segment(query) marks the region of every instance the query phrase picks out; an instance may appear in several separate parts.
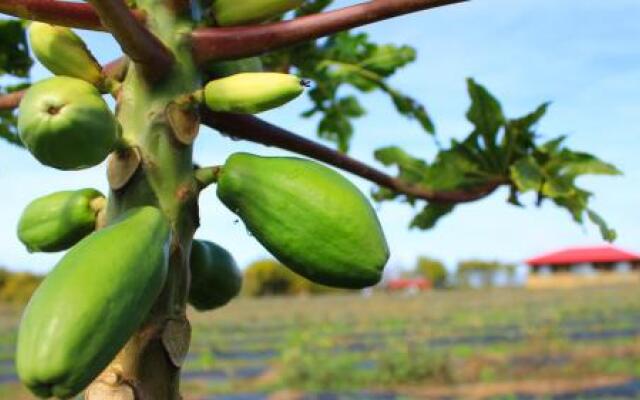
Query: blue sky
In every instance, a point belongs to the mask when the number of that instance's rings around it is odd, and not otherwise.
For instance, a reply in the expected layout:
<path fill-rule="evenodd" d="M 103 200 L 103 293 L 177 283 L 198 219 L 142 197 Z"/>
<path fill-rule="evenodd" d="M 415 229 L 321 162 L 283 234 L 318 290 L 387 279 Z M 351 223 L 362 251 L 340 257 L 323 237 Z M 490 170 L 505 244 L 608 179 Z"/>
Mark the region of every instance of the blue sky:
<path fill-rule="evenodd" d="M 363 29 L 380 43 L 411 44 L 418 49 L 418 61 L 392 79 L 392 84 L 425 103 L 435 122 L 441 139 L 464 136 L 471 129 L 463 117 L 468 105 L 464 78 L 471 76 L 491 90 L 502 101 L 507 116 L 519 116 L 545 101 L 553 102 L 548 114 L 538 127 L 546 138 L 566 133 L 569 137 L 567 143 L 575 149 L 591 152 L 615 164 L 625 173 L 622 177 L 584 177 L 579 183 L 596 194 L 592 204 L 619 233 L 618 245 L 640 252 L 640 126 L 637 122 L 640 112 L 640 2 L 633 0 L 600 1 L 586 0 L 476 0 L 470 2 L 389 20 Z M 427 232 L 407 229 L 413 211 L 405 204 L 386 203 L 377 206 L 392 253 L 389 267 L 410 268 L 419 254 L 439 258 L 451 266 L 461 259 L 484 258 L 518 262 L 527 257 L 563 246 L 602 243 L 597 230 L 590 226 L 584 228 L 573 223 L 567 213 L 548 204 L 540 208 L 519 209 L 505 203 L 506 190 L 499 190 L 487 199 L 459 207 L 455 213 L 441 221 L 435 229 Z M 12 269 L 45 272 L 53 266 L 62 254 L 29 254 L 17 240 L 15 230 L 19 214 L 27 203 L 36 197 L 58 190 L 91 187 L 107 192 L 104 165 L 82 171 L 64 172 L 41 166 L 25 152 L 0 142 L 0 185 L 4 190 L 0 212 L 0 264 Z M 418 156 L 431 157 L 435 151 L 432 139 L 422 132 L 418 125 L 391 112 L 389 99 L 375 94 L 362 97 L 369 114 L 357 122 L 351 155 L 373 164 L 372 153 L 376 148 L 396 144 Z M 202 226 L 196 236 L 214 241 L 229 249 L 242 266 L 269 255 L 246 231 L 236 217 L 222 206 L 211 188 L 202 195 L 200 203 Z M 204 165 L 220 164 L 230 152 L 246 151 L 267 155 L 283 155 L 287 152 L 248 143 L 232 141 L 204 128 L 197 141 L 196 161 Z M 309 105 L 303 97 L 280 109 L 263 114 L 264 118 L 308 137 L 314 138 L 315 121 L 299 119 L 298 114 Z M 118 46 L 106 34 L 80 32 L 101 62 L 118 56 Z M 374 186 L 360 178 L 348 175 L 364 192 L 369 193 Z M 33 68 L 34 81 L 49 75 L 40 65 Z M 336 0 L 336 6 L 345 6 L 355 2 Z"/>

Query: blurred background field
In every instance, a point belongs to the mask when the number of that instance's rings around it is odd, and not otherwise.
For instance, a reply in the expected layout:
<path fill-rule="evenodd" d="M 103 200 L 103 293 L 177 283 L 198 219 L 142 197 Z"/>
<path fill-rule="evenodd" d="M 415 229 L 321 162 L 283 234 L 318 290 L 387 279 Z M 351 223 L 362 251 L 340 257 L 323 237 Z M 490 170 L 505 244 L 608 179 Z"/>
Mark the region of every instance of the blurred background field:
<path fill-rule="evenodd" d="M 302 295 L 294 296 L 240 297 L 220 310 L 209 313 L 191 312 L 193 341 L 183 374 L 185 400 L 208 399 L 236 400 L 263 399 L 483 399 L 640 399 L 640 298 L 636 284 L 536 290 L 522 288 L 454 289 L 417 292 L 337 292 L 318 296 Z M 12 358 L 21 305 L 4 303 L 0 315 L 0 399 L 32 399 L 16 379 Z"/>

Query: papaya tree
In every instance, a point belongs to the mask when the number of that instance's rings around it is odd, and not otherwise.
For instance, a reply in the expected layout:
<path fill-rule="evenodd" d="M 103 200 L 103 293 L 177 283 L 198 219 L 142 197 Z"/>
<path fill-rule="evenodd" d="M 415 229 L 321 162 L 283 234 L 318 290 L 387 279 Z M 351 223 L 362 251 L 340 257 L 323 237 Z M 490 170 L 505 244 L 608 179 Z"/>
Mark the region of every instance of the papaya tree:
<path fill-rule="evenodd" d="M 417 122 L 430 135 L 436 130 L 422 103 L 391 86 L 387 79 L 417 57 L 411 46 L 381 45 L 350 29 L 385 19 L 460 2 L 465 0 L 375 0 L 340 9 L 329 9 L 332 0 L 201 0 L 91 0 L 82 3 L 51 0 L 2 0 L 0 12 L 13 17 L 0 22 L 0 74 L 11 76 L 15 85 L 0 88 L 0 135 L 12 144 L 25 147 L 42 165 L 63 170 L 85 169 L 107 160 L 108 195 L 89 188 L 54 193 L 34 200 L 23 212 L 18 229 L 19 238 L 30 251 L 68 251 L 35 292 L 22 317 L 16 359 L 19 378 L 36 396 L 69 398 L 85 390 L 86 399 L 179 399 L 180 370 L 189 347 L 191 329 L 185 313 L 188 302 L 201 311 L 223 306 L 240 290 L 241 276 L 231 254 L 216 244 L 192 239 L 199 225 L 198 195 L 213 185 L 221 202 L 238 215 L 252 235 L 290 269 L 314 282 L 337 287 L 360 288 L 377 284 L 390 253 L 372 205 L 352 183 L 326 164 L 376 183 L 376 201 L 397 200 L 420 207 L 410 226 L 428 230 L 458 205 L 488 196 L 499 187 L 510 187 L 509 203 L 520 205 L 519 194 L 531 191 L 569 211 L 578 223 L 586 217 L 598 225 L 607 240 L 615 235 L 588 205 L 591 194 L 574 183 L 583 174 L 617 174 L 616 168 L 591 155 L 566 148 L 561 137 L 542 142 L 534 129 L 547 110 L 546 102 L 522 117 L 508 118 L 490 92 L 472 79 L 467 80 L 471 106 L 466 116 L 474 128 L 463 140 L 453 140 L 430 161 L 395 147 L 380 148 L 374 155 L 384 166 L 397 166 L 396 177 L 346 155 L 353 132 L 352 121 L 366 112 L 355 95 L 343 95 L 345 85 L 361 93 L 384 92 L 398 113 Z M 192 146 L 202 124 L 226 136 L 276 147 L 307 157 L 265 157 L 243 153 L 231 154 L 222 165 L 194 165 Z M 317 135 L 336 144 L 336 148 L 319 144 L 252 115 L 282 105 L 306 91 L 313 106 L 302 117 L 320 116 Z M 80 37 L 71 28 L 101 31 L 114 36 L 124 56 L 101 67 Z M 29 46 L 38 60 L 56 76 L 38 82 L 29 83 Z M 103 96 L 112 96 L 117 106 L 112 112 Z"/>

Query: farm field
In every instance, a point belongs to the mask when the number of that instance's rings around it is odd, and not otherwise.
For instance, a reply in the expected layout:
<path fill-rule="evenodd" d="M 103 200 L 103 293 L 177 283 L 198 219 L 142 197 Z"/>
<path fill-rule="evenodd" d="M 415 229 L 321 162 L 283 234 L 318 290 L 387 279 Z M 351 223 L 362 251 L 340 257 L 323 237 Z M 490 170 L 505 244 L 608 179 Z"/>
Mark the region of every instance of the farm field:
<path fill-rule="evenodd" d="M 357 294 L 291 298 L 239 299 L 217 312 L 201 314 L 192 312 L 193 336 L 192 346 L 183 374 L 183 392 L 185 400 L 241 400 L 424 399 L 640 399 L 640 299 L 636 285 L 625 286 L 535 291 L 507 289 L 456 291 L 437 291 L 411 296 L 376 293 L 367 297 Z M 16 379 L 12 358 L 20 309 L 3 307 L 0 314 L 0 399 L 33 399 Z"/>

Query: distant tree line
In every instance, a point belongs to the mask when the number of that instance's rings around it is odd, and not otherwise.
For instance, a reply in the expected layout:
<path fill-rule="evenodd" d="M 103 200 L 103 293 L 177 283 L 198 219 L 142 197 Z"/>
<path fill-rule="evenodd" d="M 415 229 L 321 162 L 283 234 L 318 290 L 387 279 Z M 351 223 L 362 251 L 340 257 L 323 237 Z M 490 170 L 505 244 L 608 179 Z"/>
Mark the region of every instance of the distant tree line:
<path fill-rule="evenodd" d="M 448 288 L 491 287 L 499 284 L 500 278 L 505 282 L 513 282 L 516 270 L 516 265 L 497 261 L 473 260 L 466 260 L 458 263 L 455 272 L 451 272 L 442 261 L 427 257 L 419 257 L 414 267 L 402 274 L 404 278 L 424 278 L 430 282 L 432 287 L 439 289 Z M 331 288 L 313 283 L 298 275 L 293 273 L 278 261 L 267 259 L 251 263 L 244 272 L 243 295 L 254 297 L 277 295 L 296 295 L 309 294 L 313 295 L 348 291 Z"/>
<path fill-rule="evenodd" d="M 292 272 L 278 261 L 269 259 L 265 259 L 250 264 L 244 271 L 243 287 L 242 292 L 245 295 L 255 297 L 275 295 L 323 294 L 328 293 L 344 292 L 346 290 L 332 288 L 314 283 Z"/>
<path fill-rule="evenodd" d="M 485 287 L 493 286 L 496 282 L 496 276 L 501 274 L 509 279 L 515 274 L 516 265 L 493 261 L 471 260 L 461 261 L 454 272 L 449 271 L 442 261 L 426 257 L 419 257 L 413 269 L 403 273 L 403 278 L 422 277 L 428 280 L 434 288 L 448 288 L 480 286 Z M 344 292 L 349 290 L 332 288 L 314 283 L 292 272 L 278 261 L 270 259 L 265 259 L 251 263 L 244 271 L 243 287 L 242 292 L 244 296 L 257 297 L 279 295 L 313 295 Z M 0 268 L 0 303 L 24 304 L 44 277 L 26 272 L 12 272 L 6 269 Z"/>
<path fill-rule="evenodd" d="M 412 270 L 407 271 L 404 275 L 406 277 L 424 277 L 430 282 L 434 288 L 477 287 L 491 287 L 497 285 L 501 276 L 507 282 L 513 282 L 515 277 L 516 269 L 516 264 L 493 261 L 479 260 L 475 259 L 460 261 L 457 266 L 454 272 L 448 270 L 443 262 L 436 259 L 425 257 L 419 257 L 415 266 Z"/>
<path fill-rule="evenodd" d="M 31 295 L 42 280 L 41 276 L 25 272 L 12 272 L 0 267 L 0 302 L 5 303 L 22 304 L 27 302 Z"/>

